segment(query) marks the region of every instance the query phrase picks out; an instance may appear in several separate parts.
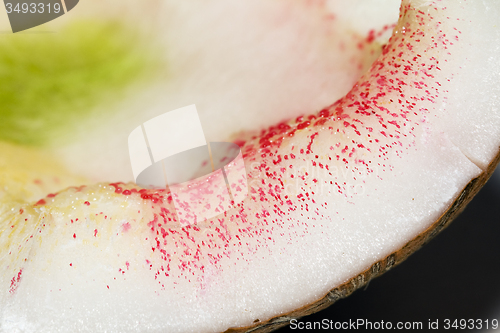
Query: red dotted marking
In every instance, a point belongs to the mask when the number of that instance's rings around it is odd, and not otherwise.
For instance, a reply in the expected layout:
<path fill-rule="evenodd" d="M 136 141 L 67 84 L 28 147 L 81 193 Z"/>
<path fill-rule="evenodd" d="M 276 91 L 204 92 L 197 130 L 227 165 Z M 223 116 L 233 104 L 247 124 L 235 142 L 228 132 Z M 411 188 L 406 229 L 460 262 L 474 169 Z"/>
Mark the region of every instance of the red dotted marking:
<path fill-rule="evenodd" d="M 9 289 L 9 293 L 15 293 L 18 287 L 21 280 L 23 270 L 21 269 L 20 269 L 16 276 L 14 276 L 11 280 L 10 288 Z"/>
<path fill-rule="evenodd" d="M 35 205 L 35 206 L 40 205 L 46 205 L 46 201 L 44 199 L 40 199 Z"/>
<path fill-rule="evenodd" d="M 249 192 L 246 200 L 230 211 L 211 220 L 203 227 L 195 225 L 181 226 L 177 218 L 170 193 L 166 190 L 139 190 L 122 183 L 111 183 L 115 193 L 127 196 L 138 196 L 153 210 L 153 217 L 147 224 L 149 233 L 145 238 L 151 245 L 151 252 L 145 262 L 161 286 L 174 270 L 190 281 L 196 273 L 204 273 L 209 265 L 211 272 L 223 269 L 222 264 L 224 259 L 244 261 L 259 250 L 269 248 L 278 237 L 292 242 L 308 233 L 308 227 L 312 221 L 316 224 L 328 219 L 323 214 L 328 202 L 316 202 L 320 196 L 315 191 L 325 185 L 329 191 L 347 198 L 353 195 L 349 185 L 335 174 L 345 175 L 374 174 L 374 168 L 391 171 L 389 153 L 401 154 L 412 147 L 416 129 L 424 123 L 428 111 L 421 103 L 433 104 L 443 92 L 435 80 L 440 70 L 440 60 L 428 55 L 433 50 L 445 50 L 449 43 L 430 13 L 420 12 L 408 4 L 401 15 L 410 16 L 419 28 L 411 24 L 395 27 L 399 32 L 384 46 L 382 55 L 365 76 L 345 97 L 312 116 L 304 116 L 270 127 L 253 136 L 235 142 L 241 146 L 248 170 Z M 314 142 L 324 135 L 330 135 L 332 142 L 329 150 L 319 152 Z M 328 181 L 315 176 L 318 169 L 331 176 Z M 286 183 L 296 183 L 296 193 L 287 192 Z M 377 38 L 377 33 L 371 31 L 365 41 L 370 42 Z M 305 171 L 295 170 L 303 162 L 311 167 Z M 290 148 L 282 143 L 291 141 L 295 144 Z M 282 144 L 288 150 L 283 154 Z M 417 52 L 417 43 L 422 52 Z M 301 141 L 296 137 L 307 138 Z"/>

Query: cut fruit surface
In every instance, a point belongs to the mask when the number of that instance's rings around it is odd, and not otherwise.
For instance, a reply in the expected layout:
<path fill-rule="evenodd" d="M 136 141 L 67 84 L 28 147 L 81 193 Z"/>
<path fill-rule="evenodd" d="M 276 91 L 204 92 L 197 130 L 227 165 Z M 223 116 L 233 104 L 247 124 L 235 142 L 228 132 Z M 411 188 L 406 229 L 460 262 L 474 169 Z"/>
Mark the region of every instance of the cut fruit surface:
<path fill-rule="evenodd" d="M 160 7 L 171 23 L 149 23 L 163 28 L 170 71 L 164 82 L 152 85 L 151 90 L 130 98 L 132 107 L 148 100 L 141 112 L 126 107 L 118 114 L 123 118 L 111 132 L 107 123 L 91 131 L 88 139 L 54 148 L 55 159 L 94 180 L 130 181 L 126 146 L 128 131 L 156 114 L 175 108 L 176 103 L 198 103 L 208 140 L 235 140 L 241 145 L 247 173 L 249 194 L 240 205 L 206 222 L 184 227 L 178 222 L 168 190 L 145 190 L 131 183 L 90 183 L 34 199 L 30 194 L 0 201 L 0 265 L 5 273 L 0 278 L 0 328 L 6 331 L 37 332 L 95 331 L 208 332 L 260 325 L 262 330 L 270 330 L 352 292 L 411 253 L 448 223 L 486 180 L 498 161 L 500 142 L 500 113 L 496 82 L 500 71 L 500 34 L 496 26 L 500 5 L 493 1 L 404 1 L 390 41 L 383 38 L 391 22 L 374 22 L 372 29 L 347 27 L 345 17 L 356 17 L 351 6 L 342 15 L 339 2 L 257 2 L 237 4 L 221 1 L 194 7 L 167 2 Z M 164 98 L 147 98 L 164 88 Z M 216 108 L 235 111 L 217 115 Z M 338 63 L 331 56 L 339 50 Z"/>
<path fill-rule="evenodd" d="M 81 129 L 77 123 L 73 125 L 82 135 L 74 144 L 60 147 L 60 156 L 71 168 L 97 181 L 133 181 L 132 172 L 123 166 L 129 164 L 127 137 L 137 125 L 167 111 L 192 104 L 197 104 L 207 141 L 223 141 L 236 138 L 240 132 L 258 130 L 275 123 L 297 117 L 322 108 L 345 95 L 381 52 L 382 44 L 386 42 L 397 19 L 399 0 L 385 1 L 370 5 L 366 2 L 363 11 L 346 8 L 348 16 L 336 19 L 336 13 L 325 4 L 318 2 L 306 3 L 302 1 L 293 4 L 285 1 L 271 3 L 264 1 L 233 3 L 229 1 L 196 2 L 188 6 L 180 6 L 178 1 L 166 1 L 153 8 L 139 6 L 133 2 L 127 3 L 128 9 L 123 14 L 128 23 L 141 28 L 146 40 L 152 34 L 161 40 L 166 67 L 164 81 L 141 90 L 121 104 L 115 118 Z M 366 20 L 368 7 L 381 12 L 377 4 L 386 8 L 386 14 L 371 23 L 358 27 L 357 22 Z M 113 16 L 109 8 L 98 11 Z M 135 14 L 144 10 L 146 19 Z M 374 36 L 370 36 L 370 29 L 374 30 Z M 90 10 L 96 10 L 89 2 Z"/>

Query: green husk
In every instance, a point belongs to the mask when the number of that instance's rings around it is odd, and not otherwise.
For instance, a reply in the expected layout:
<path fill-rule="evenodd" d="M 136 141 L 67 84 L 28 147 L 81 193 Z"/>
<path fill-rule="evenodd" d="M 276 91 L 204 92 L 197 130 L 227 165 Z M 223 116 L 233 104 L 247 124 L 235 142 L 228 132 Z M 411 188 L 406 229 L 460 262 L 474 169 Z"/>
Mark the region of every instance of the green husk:
<path fill-rule="evenodd" d="M 101 106 L 122 99 L 130 86 L 151 74 L 155 63 L 152 49 L 145 47 L 138 33 L 127 29 L 122 23 L 97 21 L 81 21 L 62 27 L 59 32 L 51 33 L 13 34 L 0 36 L 0 140 L 32 146 L 42 146 L 50 144 L 71 132 L 74 126 L 96 113 L 108 109 Z"/>

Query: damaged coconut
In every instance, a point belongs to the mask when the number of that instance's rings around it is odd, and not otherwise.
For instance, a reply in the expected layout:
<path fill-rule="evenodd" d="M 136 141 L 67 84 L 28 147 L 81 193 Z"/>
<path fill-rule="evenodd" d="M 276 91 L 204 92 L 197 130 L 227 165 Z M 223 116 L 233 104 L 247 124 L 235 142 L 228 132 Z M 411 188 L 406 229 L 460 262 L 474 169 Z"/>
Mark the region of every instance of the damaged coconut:
<path fill-rule="evenodd" d="M 118 332 L 155 331 L 183 332 L 244 331 L 267 332 L 288 324 L 290 319 L 313 313 L 346 296 L 399 263 L 447 226 L 488 179 L 499 160 L 500 135 L 497 78 L 500 71 L 499 51 L 500 33 L 495 29 L 500 7 L 493 1 L 404 1 L 390 40 L 384 42 L 383 35 L 392 22 L 380 22 L 364 37 L 345 28 L 340 38 L 331 28 L 342 17 L 329 2 L 233 4 L 227 21 L 220 19 L 229 2 L 222 1 L 211 10 L 162 2 L 154 11 L 173 17 L 170 24 L 155 18 L 139 26 L 142 33 L 165 45 L 160 61 L 169 69 L 135 97 L 109 107 L 117 112 L 97 121 L 94 114 L 84 125 L 71 123 L 75 130 L 40 148 L 17 146 L 7 137 L 1 151 L 3 193 L 0 198 L 1 230 L 0 326 L 5 332 L 114 331 Z M 194 102 L 199 106 L 200 116 L 209 140 L 232 140 L 242 147 L 248 181 L 248 197 L 237 206 L 203 223 L 185 226 L 178 224 L 168 190 L 143 189 L 131 182 L 125 139 L 131 129 L 154 115 Z M 329 66 L 329 41 L 335 40 L 342 62 Z M 332 78 L 348 65 L 352 70 L 341 83 Z M 159 36 L 147 24 L 165 29 L 165 35 Z M 160 98 L 145 99 L 152 92 L 163 91 Z M 248 116 L 245 107 L 253 107 L 258 117 Z M 180 41 L 207 31 L 203 38 Z M 214 109 L 227 111 L 226 121 Z M 224 40 L 227 49 L 212 46 Z M 324 102 L 332 89 L 332 100 Z M 286 82 L 295 77 L 298 83 Z"/>

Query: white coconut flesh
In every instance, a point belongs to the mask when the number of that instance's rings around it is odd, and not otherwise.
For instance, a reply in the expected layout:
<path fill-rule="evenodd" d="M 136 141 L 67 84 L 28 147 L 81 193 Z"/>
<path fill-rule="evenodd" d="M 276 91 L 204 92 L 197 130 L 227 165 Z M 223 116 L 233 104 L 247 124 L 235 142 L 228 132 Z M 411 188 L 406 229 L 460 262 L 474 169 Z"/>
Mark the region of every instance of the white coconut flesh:
<path fill-rule="evenodd" d="M 350 56 L 335 58 L 327 42 L 332 38 L 342 39 L 326 28 L 336 18 L 343 23 L 341 14 L 330 15 L 343 6 L 267 4 L 260 2 L 246 6 L 214 4 L 214 9 L 195 10 L 184 4 L 175 12 L 162 7 L 178 30 L 165 33 L 166 44 L 179 45 L 169 56 L 179 84 L 167 83 L 166 97 L 155 100 L 138 115 L 126 108 L 123 112 L 131 122 L 117 125 L 115 136 L 125 138 L 132 129 L 150 116 L 194 102 L 198 105 L 208 140 L 238 138 L 244 154 L 249 190 L 248 197 L 234 209 L 201 224 L 182 227 L 177 221 L 166 191 L 145 191 L 136 185 L 100 183 L 66 189 L 33 202 L 3 201 L 1 225 L 0 329 L 5 332 L 166 332 L 215 332 L 262 322 L 319 300 L 332 289 L 348 281 L 425 231 L 446 211 L 472 179 L 482 174 L 496 157 L 500 146 L 500 116 L 497 80 L 500 73 L 500 31 L 497 26 L 500 5 L 493 1 L 403 1 L 400 17 L 391 38 L 376 61 L 360 79 L 371 52 L 356 52 L 358 41 L 346 45 Z M 86 177 L 130 181 L 126 143 L 112 139 L 106 160 L 90 147 L 110 138 L 99 128 L 89 140 L 57 149 L 60 154 L 79 149 L 62 161 L 79 160 Z M 252 49 L 256 55 L 246 53 L 218 60 L 223 49 L 209 46 L 229 40 L 230 51 L 238 49 L 238 38 L 251 28 L 263 26 L 241 44 L 265 40 Z M 243 130 L 256 130 L 267 124 L 278 123 L 287 118 L 294 119 L 255 134 L 233 135 Z M 192 44 L 183 42 L 183 38 L 205 33 L 214 39 L 203 44 L 200 39 Z M 390 22 L 390 17 L 372 25 L 377 31 Z M 114 176 L 109 171 L 115 160 L 120 162 Z M 276 36 L 263 34 L 264 29 L 271 29 Z M 181 61 L 187 53 L 197 58 Z M 243 85 L 234 85 L 241 73 Z M 198 73 L 208 72 L 206 82 Z M 286 88 L 287 94 L 280 93 L 281 84 Z M 281 79 L 298 80 L 295 85 Z M 329 18 L 318 22 L 318 15 Z M 359 79 L 349 93 L 349 86 Z"/>

